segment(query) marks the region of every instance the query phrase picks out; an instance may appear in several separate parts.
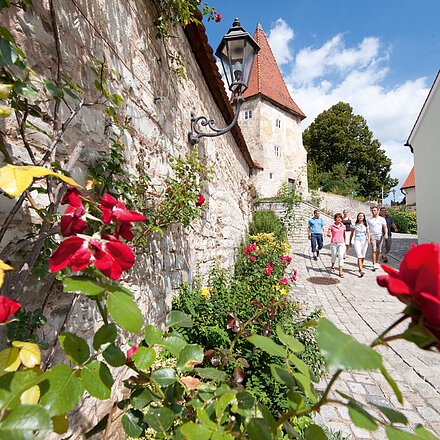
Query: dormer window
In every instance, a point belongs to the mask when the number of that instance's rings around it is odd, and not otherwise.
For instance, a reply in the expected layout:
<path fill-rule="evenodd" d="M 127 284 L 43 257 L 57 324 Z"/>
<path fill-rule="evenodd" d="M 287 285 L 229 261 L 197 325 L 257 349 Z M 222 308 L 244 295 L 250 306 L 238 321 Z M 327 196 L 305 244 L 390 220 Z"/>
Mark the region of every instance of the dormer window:
<path fill-rule="evenodd" d="M 245 110 L 244 113 L 244 120 L 247 120 L 252 118 L 253 114 L 252 110 Z"/>
<path fill-rule="evenodd" d="M 274 146 L 274 153 L 276 157 L 281 157 L 281 150 L 280 146 Z"/>
<path fill-rule="evenodd" d="M 277 128 L 281 128 L 281 120 L 280 119 L 276 119 L 276 126 Z"/>

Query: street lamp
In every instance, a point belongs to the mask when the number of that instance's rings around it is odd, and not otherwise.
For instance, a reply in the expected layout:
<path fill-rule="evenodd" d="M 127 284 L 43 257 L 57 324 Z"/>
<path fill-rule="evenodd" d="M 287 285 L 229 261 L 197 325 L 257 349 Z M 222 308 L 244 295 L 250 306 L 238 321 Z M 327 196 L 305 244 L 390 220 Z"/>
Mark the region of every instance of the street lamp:
<path fill-rule="evenodd" d="M 236 18 L 228 32 L 223 38 L 218 47 L 215 54 L 221 61 L 228 86 L 233 95 L 235 110 L 235 115 L 232 121 L 227 127 L 220 129 L 216 128 L 214 120 L 204 116 L 197 116 L 191 112 L 191 131 L 188 135 L 189 142 L 193 145 L 197 144 L 202 137 L 214 137 L 219 136 L 228 132 L 233 128 L 237 121 L 241 106 L 244 101 L 242 94 L 247 89 L 252 69 L 256 55 L 260 49 L 259 45 L 255 41 L 244 29 L 240 24 L 239 20 Z M 199 124 L 204 127 L 208 127 L 212 132 L 202 132 L 198 125 Z"/>

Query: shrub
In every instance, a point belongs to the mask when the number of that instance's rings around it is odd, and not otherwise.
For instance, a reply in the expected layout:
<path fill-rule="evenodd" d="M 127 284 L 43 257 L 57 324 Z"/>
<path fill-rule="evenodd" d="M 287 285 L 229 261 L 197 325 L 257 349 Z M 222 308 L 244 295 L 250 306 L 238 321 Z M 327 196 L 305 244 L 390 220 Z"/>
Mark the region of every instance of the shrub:
<path fill-rule="evenodd" d="M 410 212 L 398 210 L 390 210 L 389 213 L 393 218 L 394 222 L 397 227 L 399 232 L 403 233 L 416 234 L 417 232 L 417 218 L 415 212 Z"/>
<path fill-rule="evenodd" d="M 276 238 L 281 241 L 287 241 L 287 232 L 285 228 L 280 220 L 273 211 L 265 210 L 261 210 L 255 212 L 253 216 L 253 221 L 249 225 L 249 235 L 255 235 L 261 233 L 273 233 Z"/>

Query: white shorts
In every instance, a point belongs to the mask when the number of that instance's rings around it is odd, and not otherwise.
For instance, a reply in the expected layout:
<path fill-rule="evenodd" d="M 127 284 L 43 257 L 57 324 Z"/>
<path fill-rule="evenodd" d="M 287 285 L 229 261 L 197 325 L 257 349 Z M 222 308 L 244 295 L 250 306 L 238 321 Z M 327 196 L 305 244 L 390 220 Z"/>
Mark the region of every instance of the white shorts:
<path fill-rule="evenodd" d="M 331 254 L 331 259 L 332 267 L 336 261 L 337 258 L 338 262 L 338 265 L 343 267 L 344 263 L 345 243 L 343 242 L 341 243 L 332 243 L 330 244 Z"/>
<path fill-rule="evenodd" d="M 364 240 L 364 241 L 355 239 L 354 241 L 353 239 L 353 245 L 358 259 L 359 258 L 365 258 L 368 247 L 368 240 Z"/>
<path fill-rule="evenodd" d="M 348 247 L 350 245 L 350 241 L 351 231 L 346 231 L 345 234 L 345 243 Z"/>

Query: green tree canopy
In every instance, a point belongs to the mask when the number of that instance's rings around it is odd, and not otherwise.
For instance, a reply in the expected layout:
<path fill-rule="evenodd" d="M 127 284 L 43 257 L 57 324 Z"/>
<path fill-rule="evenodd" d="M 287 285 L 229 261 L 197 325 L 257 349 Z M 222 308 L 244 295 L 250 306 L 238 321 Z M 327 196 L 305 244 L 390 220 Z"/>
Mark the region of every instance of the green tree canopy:
<path fill-rule="evenodd" d="M 304 144 L 308 154 L 309 168 L 316 172 L 313 182 L 318 183 L 324 190 L 347 195 L 351 193 L 365 197 L 379 198 L 383 186 L 384 196 L 388 195 L 392 187 L 397 184 L 397 179 L 390 177 L 391 160 L 387 157 L 378 140 L 373 138 L 373 132 L 368 128 L 365 118 L 359 115 L 355 115 L 351 106 L 347 103 L 339 102 L 317 116 L 313 123 L 304 131 L 303 138 Z"/>

